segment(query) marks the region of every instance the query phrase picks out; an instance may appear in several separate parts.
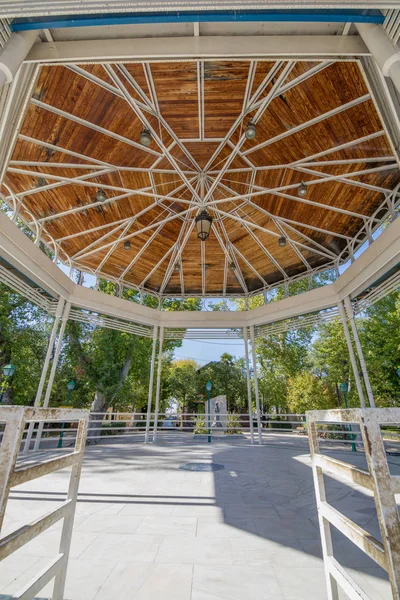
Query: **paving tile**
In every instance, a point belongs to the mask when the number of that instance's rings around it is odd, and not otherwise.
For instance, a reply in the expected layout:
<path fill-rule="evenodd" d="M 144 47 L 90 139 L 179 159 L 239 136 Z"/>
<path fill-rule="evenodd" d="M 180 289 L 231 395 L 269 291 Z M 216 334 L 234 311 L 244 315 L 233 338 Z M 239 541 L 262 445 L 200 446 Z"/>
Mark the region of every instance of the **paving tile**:
<path fill-rule="evenodd" d="M 144 517 L 133 515 L 123 515 L 101 514 L 94 514 L 84 519 L 80 524 L 75 527 L 75 531 L 81 532 L 104 533 L 120 533 L 131 534 L 136 532 Z"/>
<path fill-rule="evenodd" d="M 19 551 L 22 555 L 27 555 L 41 557 L 54 557 L 58 552 L 60 540 L 60 531 L 46 531 L 38 536 L 26 545 L 22 547 Z M 76 558 L 81 555 L 84 550 L 97 538 L 97 534 L 84 532 L 84 533 L 74 531 L 72 537 L 70 553 L 70 558 Z"/>
<path fill-rule="evenodd" d="M 172 515 L 174 509 L 176 505 L 171 500 L 169 504 L 163 504 L 161 501 L 157 502 L 153 500 L 150 502 L 135 502 L 127 503 L 118 514 L 123 515 L 137 515 L 141 516 L 152 515 L 157 515 L 168 516 Z"/>
<path fill-rule="evenodd" d="M 194 538 L 184 537 L 166 536 L 163 541 L 156 557 L 155 563 L 214 565 L 232 565 L 232 560 L 231 547 L 228 539 L 213 539 L 212 543 L 205 538 Z"/>
<path fill-rule="evenodd" d="M 181 517 L 145 516 L 137 529 L 137 533 L 145 535 L 151 534 L 162 535 L 187 536 L 196 536 L 197 521 L 197 517 Z"/>
<path fill-rule="evenodd" d="M 160 598 L 167 600 L 190 600 L 192 584 L 192 566 L 188 565 L 137 564 L 124 562 L 120 562 L 116 566 L 95 597 L 95 600 L 111 600 L 125 598 L 140 600 L 153 600 Z"/>
<path fill-rule="evenodd" d="M 284 596 L 276 578 L 269 572 L 246 568 L 247 567 L 205 567 L 196 565 L 194 568 L 192 600 L 198 600 L 210 598 L 214 598 L 220 600 L 239 600 L 255 598 L 261 598 L 264 600 L 284 600 Z"/>
<path fill-rule="evenodd" d="M 257 531 L 253 521 L 250 519 L 236 519 L 231 522 L 227 521 L 224 519 L 199 517 L 198 521 L 197 534 L 198 537 L 213 538 L 219 538 L 245 536 L 249 534 L 256 535 Z"/>
<path fill-rule="evenodd" d="M 85 560 L 81 558 L 77 559 L 70 559 L 68 566 L 65 591 L 64 597 L 68 600 L 93 600 L 112 571 L 116 563 L 115 561 L 107 561 Z M 49 583 L 40 593 L 40 596 L 51 597 L 53 583 Z"/>
<path fill-rule="evenodd" d="M 19 553 L 15 553 L 0 562 L 0 593 L 9 589 L 11 594 L 24 585 L 32 577 L 31 573 L 36 573 L 35 569 L 39 570 L 38 562 L 43 560 L 36 556 L 24 556 Z"/>
<path fill-rule="evenodd" d="M 107 533 L 100 534 L 90 546 L 86 548 L 82 555 L 82 559 L 108 559 L 116 561 L 121 560 L 135 562 L 144 562 L 146 563 L 153 562 L 156 556 L 162 540 L 162 536 L 116 534 Z"/>

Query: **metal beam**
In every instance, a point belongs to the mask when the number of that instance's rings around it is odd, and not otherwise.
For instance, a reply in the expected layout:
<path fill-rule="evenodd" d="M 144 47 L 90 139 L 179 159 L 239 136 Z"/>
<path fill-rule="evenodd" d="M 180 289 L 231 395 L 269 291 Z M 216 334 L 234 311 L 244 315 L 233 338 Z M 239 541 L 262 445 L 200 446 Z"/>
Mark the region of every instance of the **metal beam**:
<path fill-rule="evenodd" d="M 46 42 L 34 45 L 27 57 L 27 62 L 56 63 L 114 62 L 128 60 L 143 61 L 192 59 L 194 56 L 200 59 L 256 58 L 261 57 L 266 58 L 287 57 L 338 58 L 366 56 L 371 54 L 359 36 L 295 36 L 213 36 L 157 38 L 156 42 L 153 38 L 111 39 L 59 42 Z"/>

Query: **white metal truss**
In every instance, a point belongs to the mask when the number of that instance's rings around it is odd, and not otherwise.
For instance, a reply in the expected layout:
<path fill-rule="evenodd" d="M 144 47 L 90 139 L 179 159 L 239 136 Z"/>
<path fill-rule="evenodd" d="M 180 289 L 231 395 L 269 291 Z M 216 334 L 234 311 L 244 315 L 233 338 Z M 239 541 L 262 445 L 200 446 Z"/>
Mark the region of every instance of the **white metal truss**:
<path fill-rule="evenodd" d="M 300 317 L 275 322 L 260 326 L 255 328 L 255 333 L 256 337 L 265 337 L 269 335 L 276 335 L 296 330 L 315 327 L 335 320 L 339 318 L 339 312 L 337 306 L 331 309 L 314 313 L 306 314 Z"/>
<path fill-rule="evenodd" d="M 273 99 L 319 73 L 334 63 L 332 59 L 318 60 L 302 74 L 287 81 L 296 63 L 294 59 L 275 60 L 256 90 L 252 92 L 259 59 L 250 61 L 241 112 L 202 170 L 186 146 L 188 139 L 180 139 L 171 128 L 160 110 L 150 61 L 141 61 L 149 92 L 145 92 L 122 63 L 101 63 L 112 83 L 105 81 L 73 63 L 66 65 L 72 71 L 125 101 L 146 128 L 150 129 L 157 148 L 146 148 L 137 142 L 96 125 L 30 96 L 32 104 L 153 155 L 155 160 L 149 169 L 118 166 L 19 134 L 19 139 L 71 156 L 71 163 L 45 163 L 4 159 L 10 173 L 44 178 L 52 183 L 15 194 L 10 188 L 4 200 L 13 211 L 14 220 L 18 216 L 33 230 L 37 242 L 44 242 L 58 259 L 73 267 L 90 272 L 115 282 L 121 287 L 128 287 L 163 298 L 176 263 L 180 263 L 188 235 L 183 233 L 201 206 L 207 206 L 216 221 L 212 229 L 225 255 L 224 278 L 221 287 L 224 296 L 227 292 L 227 275 L 230 263 L 235 263 L 235 274 L 245 296 L 261 293 L 280 284 L 268 285 L 264 274 L 254 267 L 250 257 L 231 243 L 224 220 L 231 219 L 241 223 L 251 238 L 281 274 L 285 285 L 306 276 L 310 278 L 321 271 L 338 267 L 350 257 L 367 241 L 371 242 L 375 231 L 388 217 L 396 217 L 400 197 L 397 189 L 389 190 L 360 181 L 360 176 L 399 168 L 396 155 L 362 159 L 330 160 L 328 155 L 389 133 L 387 129 L 347 142 L 286 165 L 256 166 L 251 162 L 252 154 L 257 150 L 272 144 L 373 98 L 373 92 L 368 93 L 295 127 L 280 135 L 261 142 L 243 152 L 244 135 L 243 124 L 250 113 L 256 123 Z M 48 233 L 47 222 L 99 206 L 96 202 L 37 219 L 25 209 L 24 198 L 36 193 L 62 186 L 75 184 L 95 189 L 100 187 L 95 178 L 111 173 L 125 171 L 147 172 L 149 176 L 149 187 L 138 189 L 101 183 L 103 189 L 118 193 L 104 202 L 113 203 L 133 195 L 143 195 L 155 201 L 150 206 L 130 217 L 55 239 Z M 334 181 L 381 193 L 385 199 L 372 217 L 301 198 L 296 194 L 297 184 L 265 189 L 255 184 L 257 171 L 279 168 L 302 172 L 308 187 Z M 257 198 L 269 193 L 292 202 L 302 202 L 323 210 L 331 211 L 360 219 L 360 229 L 354 238 L 332 231 L 274 215 L 258 205 Z M 161 233 L 163 225 L 172 221 L 179 222 L 180 232 L 176 241 L 139 284 L 133 284 L 125 280 L 138 260 L 148 252 L 151 242 Z M 257 238 L 256 229 L 277 237 L 284 235 L 304 267 L 304 273 L 289 278 L 285 270 Z M 152 235 L 118 278 L 113 278 L 102 271 L 117 245 L 148 230 Z M 204 60 L 197 61 L 197 80 L 199 136 L 190 142 L 212 141 L 205 136 L 204 83 Z M 73 256 L 67 256 L 62 244 L 69 239 L 104 229 L 99 238 Z M 346 247 L 338 254 L 316 242 L 304 229 L 338 237 L 346 241 Z M 154 173 L 175 174 L 180 185 L 167 195 L 159 194 Z M 206 247 L 202 243 L 201 264 L 201 289 L 197 295 L 205 297 L 220 297 L 221 293 L 211 293 L 207 290 Z M 246 216 L 246 205 L 270 218 L 277 230 L 269 230 Z M 69 178 L 50 174 L 45 169 L 61 167 L 87 169 L 89 174 Z M 148 288 L 148 280 L 163 264 L 167 258 L 169 262 L 158 293 Z M 249 173 L 248 182 L 237 181 L 243 188 L 243 194 L 228 187 L 226 177 L 236 173 Z M 261 282 L 257 290 L 250 292 L 238 260 Z M 140 228 L 139 218 L 157 205 L 161 210 L 158 217 L 145 227 Z M 334 176 L 314 168 L 343 164 L 346 172 Z M 322 267 L 312 269 L 306 258 L 305 252 L 317 255 L 326 261 Z M 85 259 L 102 252 L 97 269 L 85 267 Z M 185 292 L 184 272 L 180 268 L 180 297 L 194 296 Z M 171 153 L 176 145 L 189 161 L 190 167 Z M 175 201 L 187 206 L 183 212 L 176 212 L 172 206 Z M 239 168 L 231 166 L 238 156 L 246 165 Z M 356 168 L 363 163 L 367 164 L 365 168 L 347 172 L 350 164 Z M 168 146 L 163 142 L 163 131 L 172 139 Z M 159 168 L 162 159 L 169 161 L 169 168 Z M 234 206 L 227 211 L 220 207 L 230 201 Z M 148 117 L 157 118 L 158 126 L 152 127 Z M 139 229 L 130 233 L 130 225 L 136 221 Z M 388 11 L 387 20 L 393 28 L 394 18 Z M 223 149 L 229 149 L 229 156 L 219 157 Z M 180 198 L 186 191 L 190 191 L 191 199 Z M 201 194 L 201 181 L 206 181 L 206 190 Z M 119 238 L 109 241 L 110 237 L 117 233 Z M 234 144 L 231 138 L 238 133 Z"/>
<path fill-rule="evenodd" d="M 383 281 L 378 285 L 374 286 L 363 295 L 360 299 L 356 299 L 353 304 L 353 309 L 355 314 L 360 314 L 377 302 L 391 293 L 400 289 L 400 269 Z"/>

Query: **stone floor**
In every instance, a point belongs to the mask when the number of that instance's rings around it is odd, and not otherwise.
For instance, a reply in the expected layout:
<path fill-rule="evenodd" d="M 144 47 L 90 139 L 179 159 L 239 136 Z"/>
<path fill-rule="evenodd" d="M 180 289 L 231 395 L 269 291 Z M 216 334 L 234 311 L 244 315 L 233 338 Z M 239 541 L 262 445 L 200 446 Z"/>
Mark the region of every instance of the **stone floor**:
<path fill-rule="evenodd" d="M 85 455 L 66 586 L 66 600 L 246 600 L 326 600 L 326 594 L 313 484 L 306 439 L 271 435 L 263 446 L 213 444 L 144 446 L 128 444 L 89 447 Z M 65 470 L 15 488 L 11 493 L 3 533 L 10 531 L 56 506 L 66 488 L 69 473 Z M 30 579 L 56 552 L 61 528 L 59 523 L 0 564 L 0 600 L 8 599 Z M 335 553 L 342 565 L 348 569 L 373 600 L 391 599 L 386 574 L 339 534 L 334 536 Z M 372 498 L 355 488 L 347 488 L 339 481 L 327 479 L 328 501 L 374 535 L 379 537 Z M 181 466 L 196 462 L 223 466 L 214 472 L 181 470 Z M 364 459 L 361 453 L 346 452 L 346 456 L 361 465 Z M 51 598 L 51 587 L 47 586 L 37 597 L 44 599 Z"/>

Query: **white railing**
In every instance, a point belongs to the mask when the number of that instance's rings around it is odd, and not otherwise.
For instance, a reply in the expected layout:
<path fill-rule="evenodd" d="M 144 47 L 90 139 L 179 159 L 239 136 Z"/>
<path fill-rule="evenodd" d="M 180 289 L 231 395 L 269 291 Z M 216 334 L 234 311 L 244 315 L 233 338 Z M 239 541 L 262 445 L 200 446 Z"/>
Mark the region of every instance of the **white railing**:
<path fill-rule="evenodd" d="M 151 412 L 148 429 L 146 425 L 146 412 L 104 412 L 98 413 L 90 412 L 87 439 L 89 444 L 95 443 L 144 442 L 146 437 L 150 441 L 155 441 L 155 437 L 160 436 L 160 441 L 185 440 L 193 439 L 202 442 L 208 435 L 208 413 L 180 413 L 172 414 L 158 413 L 157 426 L 155 428 L 155 414 Z M 255 443 L 257 435 L 257 420 L 254 414 L 252 428 L 248 413 L 225 413 L 218 416 L 220 427 L 212 414 L 210 421 L 210 433 L 212 441 L 233 440 Z M 277 442 L 282 436 L 301 437 L 307 439 L 308 430 L 304 414 L 271 414 L 261 414 L 261 436 L 263 441 L 274 438 Z M 349 429 L 336 423 L 325 423 L 318 431 L 319 442 L 326 447 L 337 448 L 341 447 L 357 449 L 361 438 L 359 430 L 356 426 Z M 75 443 L 76 430 L 70 423 L 50 423 L 41 431 L 40 444 L 34 444 L 34 447 L 58 449 L 69 447 Z M 400 429 L 398 433 L 390 431 L 384 433 L 386 439 L 400 443 Z M 32 433 L 33 442 L 40 433 L 36 428 Z"/>
<path fill-rule="evenodd" d="M 54 580 L 52 600 L 63 600 L 65 583 L 74 517 L 87 430 L 88 412 L 80 410 L 34 408 L 14 406 L 0 407 L 0 422 L 2 426 L 0 452 L 0 532 L 2 526 L 10 489 L 16 486 L 67 467 L 71 467 L 70 478 L 66 500 L 57 507 L 43 516 L 0 538 L 0 560 L 3 560 L 63 518 L 63 523 L 58 554 L 22 589 L 12 596 L 12 600 L 32 600 L 49 581 Z M 73 422 L 76 423 L 74 448 L 70 452 L 57 455 L 51 452 L 51 457 L 40 461 L 44 453 L 29 453 L 29 462 L 18 459 L 27 422 L 46 422 Z"/>
<path fill-rule="evenodd" d="M 393 425 L 397 427 L 400 422 L 400 409 L 348 409 L 346 410 L 318 411 L 307 412 L 307 419 L 311 458 L 316 495 L 328 595 L 331 600 L 337 600 L 339 596 L 338 586 L 340 586 L 351 600 L 368 600 L 368 596 L 334 557 L 331 533 L 331 526 L 335 527 L 388 573 L 392 592 L 392 598 L 400 598 L 400 520 L 395 495 L 400 492 L 400 476 L 391 476 L 387 460 L 381 425 Z M 382 541 L 378 540 L 328 503 L 325 490 L 324 473 L 358 485 L 372 492 L 375 503 Z M 320 450 L 318 431 L 321 426 L 332 423 L 359 429 L 367 464 L 367 469 L 362 469 L 347 463 L 322 454 Z"/>

